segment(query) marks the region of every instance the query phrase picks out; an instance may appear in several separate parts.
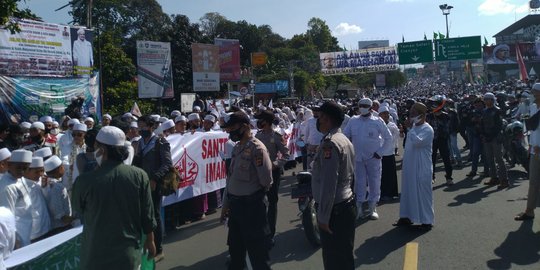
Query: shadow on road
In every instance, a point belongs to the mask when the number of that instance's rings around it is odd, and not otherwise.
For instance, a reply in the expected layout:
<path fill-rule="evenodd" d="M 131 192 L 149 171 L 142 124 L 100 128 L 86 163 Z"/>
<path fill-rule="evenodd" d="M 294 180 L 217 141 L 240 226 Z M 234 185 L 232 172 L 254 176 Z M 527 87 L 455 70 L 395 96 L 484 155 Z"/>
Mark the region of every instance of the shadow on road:
<path fill-rule="evenodd" d="M 270 251 L 271 264 L 280 263 L 292 261 L 302 261 L 312 256 L 319 249 L 312 246 L 308 241 L 305 235 L 303 230 L 301 228 L 301 224 L 297 224 L 296 228 L 280 233 L 275 236 L 275 240 L 276 246 Z"/>
<path fill-rule="evenodd" d="M 201 232 L 207 231 L 223 225 L 219 222 L 219 218 L 212 217 L 208 216 L 206 220 L 202 221 L 195 222 L 189 225 L 181 227 L 181 229 L 175 230 L 168 230 L 167 235 L 163 240 L 163 244 L 168 244 L 188 239 L 192 237 Z"/>
<path fill-rule="evenodd" d="M 513 232 L 508 233 L 507 237 L 501 245 L 494 250 L 494 254 L 499 258 L 487 261 L 487 267 L 490 269 L 511 269 L 513 264 L 524 266 L 536 264 L 540 261 L 540 233 L 538 232 L 534 233 L 532 229 L 533 225 L 533 221 L 524 221 L 520 226 L 518 230 Z"/>
<path fill-rule="evenodd" d="M 211 257 L 208 258 L 195 264 L 188 266 L 178 266 L 171 268 L 168 269 L 173 270 L 179 270 L 186 269 L 195 270 L 199 270 L 216 269 L 216 265 L 223 265 L 223 267 L 217 269 L 226 269 L 226 263 L 227 259 L 228 251 L 227 251 L 218 255 Z M 156 268 L 157 269 L 161 269 L 158 264 Z"/>
<path fill-rule="evenodd" d="M 485 198 L 490 194 L 498 191 L 496 187 L 490 186 L 483 186 L 483 187 L 476 189 L 473 190 L 467 193 L 458 195 L 454 198 L 455 201 L 448 204 L 448 206 L 453 207 L 459 206 L 463 204 L 473 204 L 478 202 Z M 487 191 L 487 189 L 491 189 L 492 190 Z"/>
<path fill-rule="evenodd" d="M 415 230 L 414 228 L 394 227 L 394 228 L 380 236 L 369 238 L 355 250 L 356 259 L 355 264 L 357 267 L 361 265 L 374 264 L 381 262 L 391 253 L 399 249 L 408 243 L 427 232 L 428 231 Z"/>

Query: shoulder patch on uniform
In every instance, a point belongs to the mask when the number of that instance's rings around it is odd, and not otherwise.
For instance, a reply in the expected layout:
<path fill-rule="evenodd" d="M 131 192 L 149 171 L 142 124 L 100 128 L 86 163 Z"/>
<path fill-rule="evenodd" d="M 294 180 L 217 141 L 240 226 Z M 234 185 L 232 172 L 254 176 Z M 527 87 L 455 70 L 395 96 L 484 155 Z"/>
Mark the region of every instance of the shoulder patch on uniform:
<path fill-rule="evenodd" d="M 330 159 L 332 156 L 332 147 L 330 146 L 324 146 L 322 147 L 323 153 L 324 160 L 325 159 Z"/>
<path fill-rule="evenodd" d="M 263 165 L 263 155 L 264 154 L 260 153 L 256 155 L 255 158 L 255 163 L 257 167 L 259 167 Z"/>

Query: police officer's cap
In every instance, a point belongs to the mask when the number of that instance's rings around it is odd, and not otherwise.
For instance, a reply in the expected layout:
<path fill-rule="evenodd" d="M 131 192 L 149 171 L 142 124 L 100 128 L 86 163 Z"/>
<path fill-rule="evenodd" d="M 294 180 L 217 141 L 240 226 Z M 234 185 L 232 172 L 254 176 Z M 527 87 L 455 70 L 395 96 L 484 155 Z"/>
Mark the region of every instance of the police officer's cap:
<path fill-rule="evenodd" d="M 250 121 L 249 117 L 243 112 L 240 111 L 230 114 L 229 118 L 225 117 L 224 121 L 225 123 L 220 127 L 223 128 L 229 128 L 233 126 L 238 123 L 250 125 Z"/>
<path fill-rule="evenodd" d="M 332 101 L 327 101 L 329 102 L 326 102 L 320 106 L 320 112 L 328 116 L 333 119 L 334 119 L 336 125 L 340 126 L 344 120 L 344 113 L 340 106 L 336 103 Z"/>
<path fill-rule="evenodd" d="M 255 115 L 255 119 L 263 120 L 272 123 L 274 121 L 275 117 L 275 116 L 272 112 L 268 111 L 264 110 L 266 111 L 261 111 L 259 114 Z"/>

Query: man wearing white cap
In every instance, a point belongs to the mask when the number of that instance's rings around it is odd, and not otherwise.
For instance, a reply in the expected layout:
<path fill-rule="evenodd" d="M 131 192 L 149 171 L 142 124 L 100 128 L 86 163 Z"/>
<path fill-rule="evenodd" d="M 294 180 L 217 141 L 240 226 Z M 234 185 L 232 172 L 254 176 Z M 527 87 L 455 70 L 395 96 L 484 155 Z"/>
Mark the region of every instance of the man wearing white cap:
<path fill-rule="evenodd" d="M 34 157 L 28 170 L 24 173 L 23 184 L 28 188 L 30 195 L 33 221 L 32 225 L 31 242 L 36 242 L 42 239 L 50 230 L 51 221 L 49 216 L 47 204 L 42 190 L 41 179 L 44 175 L 44 163 L 42 157 Z"/>
<path fill-rule="evenodd" d="M 170 134 L 174 134 L 175 132 L 175 125 L 174 121 L 169 119 L 160 125 L 161 131 L 162 129 L 163 137 L 167 138 Z"/>
<path fill-rule="evenodd" d="M 86 124 L 87 128 L 87 130 L 91 130 L 94 126 L 94 119 L 91 117 L 87 117 L 86 119 L 85 117 L 84 123 Z"/>
<path fill-rule="evenodd" d="M 57 150 L 57 141 L 56 137 L 52 135 L 45 132 L 46 128 L 43 122 L 34 122 L 29 130 L 30 132 L 30 136 L 23 149 L 28 150 L 33 152 L 41 148 L 46 147 L 50 147 L 55 154 Z"/>
<path fill-rule="evenodd" d="M 130 141 L 132 143 L 136 142 L 142 137 L 139 135 L 138 128 L 138 123 L 134 121 L 130 123 L 130 125 L 128 133 L 126 135 L 126 139 Z"/>
<path fill-rule="evenodd" d="M 520 213 L 513 218 L 517 221 L 522 221 L 534 219 L 535 215 L 534 211 L 536 207 L 540 206 L 540 129 L 539 125 L 540 111 L 538 108 L 540 107 L 540 83 L 535 83 L 532 88 L 532 94 L 534 97 L 534 103 L 530 104 L 529 120 L 526 120 L 527 126 L 530 132 L 529 149 L 530 156 L 529 167 L 529 184 L 526 208 L 524 212 Z"/>
<path fill-rule="evenodd" d="M 181 112 L 177 110 L 173 110 L 171 113 L 171 119 L 173 119 L 173 120 L 180 115 L 181 115 Z"/>
<path fill-rule="evenodd" d="M 0 180 L 0 206 L 6 207 L 15 215 L 16 219 L 17 238 L 18 248 L 30 244 L 33 218 L 32 217 L 30 194 L 23 184 L 23 178 L 24 173 L 28 168 L 32 160 L 32 152 L 25 150 L 14 150 L 11 154 L 10 160 L 8 162 L 8 172 L 4 174 Z"/>
<path fill-rule="evenodd" d="M 123 161 L 128 155 L 125 145 L 126 141 L 124 133 L 119 128 L 108 126 L 102 128 L 97 135 L 95 146 L 96 159 L 100 165 L 96 170 L 80 175 L 74 185 L 73 194 L 73 206 L 75 211 L 83 216 L 84 224 L 80 253 L 80 269 L 136 269 L 140 264 L 141 253 L 143 253 L 139 248 L 142 234 L 147 234 L 143 249 L 148 250 L 149 257 L 153 257 L 156 251 L 153 232 L 156 226 L 154 215 L 148 175 L 141 169 L 123 164 Z M 95 258 L 107 258 L 102 260 Z"/>
<path fill-rule="evenodd" d="M 192 113 L 188 115 L 189 127 L 190 131 L 193 133 L 197 131 L 203 131 L 201 127 L 201 121 L 200 117 L 198 113 Z"/>
<path fill-rule="evenodd" d="M 203 123 L 203 130 L 206 132 L 212 131 L 214 127 L 216 120 L 215 116 L 209 114 L 205 116 Z"/>
<path fill-rule="evenodd" d="M 109 126 L 112 119 L 111 115 L 107 114 L 104 114 L 102 118 L 102 126 Z"/>
<path fill-rule="evenodd" d="M 77 32 L 78 38 L 73 42 L 72 51 L 73 58 L 74 62 L 74 66 L 83 67 L 92 67 L 94 63 L 92 46 L 90 42 L 86 40 L 85 33 L 85 29 L 81 28 Z M 90 70 L 82 70 L 88 72 Z"/>
<path fill-rule="evenodd" d="M 66 152 L 70 151 L 71 145 L 72 147 L 73 137 L 72 132 L 73 128 L 76 124 L 80 124 L 80 121 L 77 119 L 70 119 L 68 122 L 68 130 L 66 130 L 64 135 L 58 139 L 58 143 L 59 153 Z"/>
<path fill-rule="evenodd" d="M 380 191 L 382 167 L 382 161 L 383 151 L 393 146 L 393 140 L 392 135 L 383 120 L 377 116 L 372 115 L 371 109 L 373 104 L 369 98 L 364 98 L 359 101 L 359 113 L 361 114 L 350 119 L 343 132 L 351 141 L 355 148 L 355 188 L 357 197 L 358 217 L 368 217 L 374 220 L 380 218 L 376 210 L 376 206 L 380 198 Z M 367 188 L 369 188 L 369 193 L 367 194 Z"/>
<path fill-rule="evenodd" d="M 323 137 L 323 133 L 319 132 L 316 126 L 317 119 L 319 116 L 320 110 L 320 106 L 312 106 L 312 116 L 314 117 L 308 119 L 304 132 L 304 140 L 306 144 L 307 150 L 307 159 L 306 163 L 309 167 L 314 158 L 316 152 L 321 141 Z"/>
<path fill-rule="evenodd" d="M 2 148 L 1 150 L 0 148 L 0 179 L 1 179 L 4 173 L 7 172 L 8 168 L 8 161 L 11 156 L 11 152 L 6 148 Z"/>
<path fill-rule="evenodd" d="M 53 156 L 44 162 L 44 169 L 47 175 L 48 176 L 42 178 L 42 183 L 44 191 L 51 220 L 51 231 L 48 235 L 53 235 L 71 228 L 71 224 L 74 219 L 72 216 L 72 212 L 70 199 L 67 190 L 62 183 L 61 180 L 65 172 L 64 167 L 60 158 L 56 156 Z"/>
<path fill-rule="evenodd" d="M 76 177 L 79 173 L 77 167 L 75 165 L 75 161 L 78 154 L 87 152 L 86 151 L 85 136 L 87 132 L 87 125 L 83 124 L 75 124 L 72 131 L 73 140 L 70 147 L 65 147 L 61 149 L 60 157 L 65 167 L 66 172 L 62 180 L 63 185 L 65 186 L 69 193 L 71 193 L 72 185 Z"/>
<path fill-rule="evenodd" d="M 181 115 L 180 115 L 175 118 L 175 133 L 178 133 L 183 135 L 185 133 L 187 125 L 187 119 L 185 116 Z"/>
<path fill-rule="evenodd" d="M 40 149 L 39 149 L 34 152 L 33 156 L 36 157 L 40 157 L 45 161 L 53 155 L 50 147 L 45 147 Z"/>

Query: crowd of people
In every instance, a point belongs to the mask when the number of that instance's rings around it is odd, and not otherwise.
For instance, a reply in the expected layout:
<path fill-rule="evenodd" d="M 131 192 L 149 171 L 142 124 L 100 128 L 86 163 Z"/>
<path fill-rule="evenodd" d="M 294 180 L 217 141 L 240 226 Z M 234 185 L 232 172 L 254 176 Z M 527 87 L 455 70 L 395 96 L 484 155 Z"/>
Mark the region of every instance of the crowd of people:
<path fill-rule="evenodd" d="M 454 185 L 453 170 L 470 162 L 469 178 L 480 174 L 488 178 L 484 183 L 502 190 L 512 185 L 505 160 L 513 167 L 518 163 L 516 153 L 504 145 L 505 130 L 512 121 L 519 121 L 528 133 L 530 184 L 526 210 L 516 216 L 516 220 L 534 219 L 534 209 L 539 203 L 540 136 L 537 104 L 540 100 L 540 84 L 519 85 L 514 82 L 494 85 L 449 85 L 431 80 L 416 80 L 401 88 L 384 90 L 370 97 L 321 100 L 251 107 L 233 105 L 225 110 L 199 99 L 193 104 L 193 112 L 186 115 L 176 109 L 166 116 L 154 114 L 137 117 L 130 113 L 116 116 L 103 115 L 99 124 L 94 117 L 54 119 L 46 115 L 35 121 L 0 125 L 0 262 L 14 249 L 23 247 L 82 224 L 81 269 L 109 268 L 134 269 L 140 262 L 140 249 L 144 248 L 157 261 L 164 259 L 161 207 L 164 180 L 174 166 L 167 136 L 222 131 L 229 133 L 229 139 L 221 156 L 227 163 L 227 184 L 225 188 L 168 206 L 166 217 L 176 227 L 221 210 L 221 220 L 229 224 L 230 269 L 243 269 L 247 252 L 255 269 L 270 269 L 268 251 L 275 245 L 280 180 L 287 163 L 292 160 L 284 131 L 292 127 L 299 132 L 294 142 L 301 152 L 302 169 L 313 173 L 313 190 L 322 242 L 325 269 L 353 269 L 354 222 L 358 219 L 379 219 L 377 205 L 382 201 L 400 199 L 400 213 L 395 226 L 417 225 L 429 231 L 434 225 L 432 186 L 437 180 L 433 169 L 440 158 L 444 162 L 444 184 Z M 398 190 L 396 157 L 403 154 L 401 191 Z M 464 140 L 469 156 L 463 156 L 458 146 L 458 135 Z M 404 153 L 397 151 L 402 140 Z"/>

